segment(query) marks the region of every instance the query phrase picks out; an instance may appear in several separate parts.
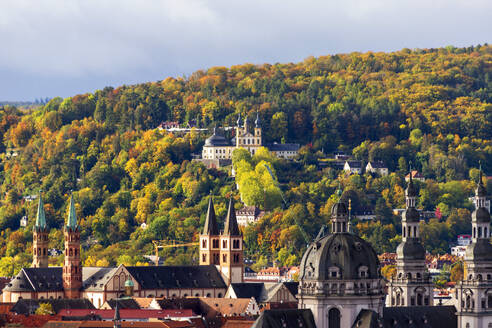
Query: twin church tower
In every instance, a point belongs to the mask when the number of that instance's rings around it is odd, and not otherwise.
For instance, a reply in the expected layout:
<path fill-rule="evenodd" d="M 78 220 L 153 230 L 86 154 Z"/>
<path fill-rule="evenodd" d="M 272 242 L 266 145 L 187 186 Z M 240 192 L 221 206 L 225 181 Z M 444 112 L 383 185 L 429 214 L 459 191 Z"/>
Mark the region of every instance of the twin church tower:
<path fill-rule="evenodd" d="M 80 294 L 82 285 L 82 268 L 80 254 L 80 230 L 77 223 L 75 205 L 73 195 L 71 195 L 67 221 L 64 227 L 64 262 L 62 274 L 64 294 L 66 298 L 80 298 Z M 48 267 L 48 245 L 49 241 L 48 237 L 49 231 L 47 227 L 43 201 L 40 193 L 36 221 L 33 230 L 33 258 L 32 267 L 39 268 Z"/>

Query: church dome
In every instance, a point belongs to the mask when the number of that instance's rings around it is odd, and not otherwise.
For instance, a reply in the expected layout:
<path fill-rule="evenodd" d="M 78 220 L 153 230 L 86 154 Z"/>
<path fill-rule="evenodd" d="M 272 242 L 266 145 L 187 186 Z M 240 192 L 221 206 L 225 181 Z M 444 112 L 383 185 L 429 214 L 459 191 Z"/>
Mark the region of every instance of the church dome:
<path fill-rule="evenodd" d="M 207 138 L 205 142 L 205 146 L 211 147 L 228 146 L 229 146 L 229 143 L 226 138 L 216 134 L 214 130 L 214 134 L 208 138 Z"/>
<path fill-rule="evenodd" d="M 478 241 L 467 246 L 465 256 L 465 261 L 492 261 L 492 245 L 488 239 L 478 239 Z"/>
<path fill-rule="evenodd" d="M 301 262 L 300 271 L 300 279 L 315 280 L 326 280 L 335 279 L 339 280 L 380 279 L 380 274 L 378 270 L 379 262 L 376 253 L 370 244 L 359 237 L 349 233 L 334 233 L 336 234 L 327 235 L 313 242 L 306 251 Z"/>
<path fill-rule="evenodd" d="M 482 223 L 486 223 L 490 222 L 490 214 L 485 207 L 481 207 L 477 209 L 472 213 L 472 222 Z"/>
<path fill-rule="evenodd" d="M 405 222 L 417 223 L 420 222 L 420 215 L 418 211 L 413 207 L 410 207 L 405 210 L 402 215 L 402 221 Z"/>
<path fill-rule="evenodd" d="M 426 251 L 422 245 L 418 240 L 410 239 L 405 242 L 399 244 L 396 251 L 398 258 L 403 258 L 406 260 L 425 260 L 426 255 Z"/>
<path fill-rule="evenodd" d="M 125 281 L 124 286 L 127 287 L 134 287 L 134 284 L 132 280 L 130 279 L 129 279 Z"/>

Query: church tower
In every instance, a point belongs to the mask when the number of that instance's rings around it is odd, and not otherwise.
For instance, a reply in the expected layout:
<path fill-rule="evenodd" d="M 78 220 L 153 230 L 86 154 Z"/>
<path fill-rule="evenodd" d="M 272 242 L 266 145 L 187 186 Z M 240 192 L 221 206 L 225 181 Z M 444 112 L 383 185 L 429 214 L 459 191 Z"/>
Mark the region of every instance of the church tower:
<path fill-rule="evenodd" d="M 406 208 L 402 216 L 402 241 L 397 248 L 397 270 L 396 277 L 391 279 L 389 286 L 389 293 L 386 300 L 386 306 L 433 306 L 433 284 L 425 264 L 426 252 L 421 243 L 419 229 L 420 215 L 415 207 L 416 205 L 417 191 L 413 183 L 411 175 L 406 191 Z"/>
<path fill-rule="evenodd" d="M 219 246 L 220 237 L 213 203 L 212 199 L 212 195 L 210 195 L 207 214 L 204 227 L 203 232 L 200 236 L 200 245 L 199 249 L 200 265 L 220 265 L 220 244 Z"/>
<path fill-rule="evenodd" d="M 223 232 L 220 237 L 220 270 L 227 284 L 243 282 L 243 239 L 237 223 L 233 199 L 230 197 L 228 211 Z"/>
<path fill-rule="evenodd" d="M 82 285 L 82 269 L 80 257 L 80 230 L 77 222 L 74 199 L 73 200 L 73 193 L 70 198 L 70 206 L 66 226 L 64 227 L 65 249 L 65 256 L 63 270 L 63 286 L 66 298 L 80 298 L 80 294 Z"/>
<path fill-rule="evenodd" d="M 487 192 L 482 180 L 482 170 L 480 169 L 479 179 L 475 193 L 475 202 L 476 208 L 472 215 L 472 243 L 467 247 L 464 259 L 465 273 L 462 281 L 457 284 L 456 289 L 458 301 L 458 327 L 462 328 L 485 327 L 492 327 L 492 246 L 490 242 L 490 212 L 485 208 L 485 204 Z"/>
<path fill-rule="evenodd" d="M 32 267 L 38 268 L 41 267 L 48 267 L 48 231 L 45 217 L 44 204 L 42 198 L 41 192 L 40 191 L 36 220 L 35 224 L 33 228 L 33 258 Z"/>

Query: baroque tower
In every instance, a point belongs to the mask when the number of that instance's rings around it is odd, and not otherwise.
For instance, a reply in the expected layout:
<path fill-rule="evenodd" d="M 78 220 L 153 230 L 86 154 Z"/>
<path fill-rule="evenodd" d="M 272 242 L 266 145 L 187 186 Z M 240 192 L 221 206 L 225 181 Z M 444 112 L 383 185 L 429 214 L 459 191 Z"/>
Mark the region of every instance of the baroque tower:
<path fill-rule="evenodd" d="M 259 117 L 259 113 L 257 111 L 257 116 L 255 122 L 254 136 L 256 141 L 256 144 L 261 145 L 262 145 L 262 133 L 261 122 Z"/>
<path fill-rule="evenodd" d="M 40 191 L 36 220 L 35 224 L 33 228 L 33 259 L 32 266 L 37 268 L 42 267 L 48 267 L 48 231 L 45 216 L 44 205 L 41 192 Z"/>
<path fill-rule="evenodd" d="M 220 237 L 220 271 L 225 279 L 226 284 L 243 282 L 243 239 L 237 223 L 233 199 L 230 197 L 228 211 L 223 232 Z"/>
<path fill-rule="evenodd" d="M 70 204 L 67 222 L 64 228 L 65 248 L 65 256 L 63 270 L 63 286 L 66 299 L 67 298 L 80 298 L 82 283 L 82 269 L 80 257 L 80 230 L 77 222 L 74 199 L 73 200 L 73 193 L 70 198 Z"/>
<path fill-rule="evenodd" d="M 347 232 L 348 226 L 348 212 L 346 204 L 340 201 L 333 205 L 331 214 L 332 220 L 332 233 L 328 235 L 326 227 L 322 228 L 316 238 L 308 247 L 301 261 L 299 279 L 299 292 L 298 296 L 300 309 L 311 309 L 318 328 L 331 328 L 352 327 L 360 311 L 364 309 L 372 310 L 382 315 L 384 299 L 382 280 L 379 270 L 379 261 L 376 253 L 370 244 L 354 234 Z"/>
<path fill-rule="evenodd" d="M 457 284 L 456 290 L 458 301 L 457 307 L 458 321 L 458 327 L 462 328 L 485 327 L 492 327 L 492 246 L 490 242 L 490 213 L 485 207 L 485 203 L 487 192 L 482 180 L 482 170 L 480 169 L 479 179 L 475 193 L 475 202 L 476 208 L 472 215 L 472 243 L 467 247 L 464 259 L 464 265 L 465 267 L 463 280 Z"/>
<path fill-rule="evenodd" d="M 204 227 L 203 232 L 200 236 L 200 245 L 199 249 L 200 265 L 220 265 L 220 247 L 219 243 L 220 237 L 213 203 L 212 199 L 212 195 L 210 195 L 207 214 Z"/>
<path fill-rule="evenodd" d="M 389 286 L 389 293 L 386 300 L 386 306 L 433 306 L 433 284 L 425 264 L 426 252 L 421 243 L 419 231 L 420 214 L 415 207 L 416 205 L 417 191 L 410 173 L 410 179 L 405 193 L 406 199 L 406 208 L 402 216 L 402 241 L 397 248 L 397 270 L 396 277 L 391 279 Z"/>

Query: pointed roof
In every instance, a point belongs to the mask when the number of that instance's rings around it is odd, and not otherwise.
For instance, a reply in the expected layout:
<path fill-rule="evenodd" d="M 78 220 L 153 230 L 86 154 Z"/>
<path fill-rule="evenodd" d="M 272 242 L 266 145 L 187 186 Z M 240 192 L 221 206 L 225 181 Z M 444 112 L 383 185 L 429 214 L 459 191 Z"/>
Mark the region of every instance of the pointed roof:
<path fill-rule="evenodd" d="M 224 235 L 239 236 L 240 236 L 240 232 L 238 226 L 234 205 L 233 198 L 231 197 L 229 201 L 229 204 L 228 211 L 224 228 Z"/>
<path fill-rule="evenodd" d="M 76 215 L 75 204 L 73 196 L 73 194 L 72 192 L 70 199 L 70 204 L 68 216 L 67 221 L 67 227 L 74 229 L 77 227 L 77 220 Z"/>
<path fill-rule="evenodd" d="M 45 229 L 47 225 L 46 222 L 44 207 L 44 202 L 43 204 L 42 195 L 40 191 L 36 220 L 35 225 L 34 227 L 37 228 Z"/>
<path fill-rule="evenodd" d="M 414 185 L 412 175 L 410 172 L 410 176 L 407 188 L 405 192 L 406 196 L 409 197 L 417 197 L 417 190 L 415 186 Z"/>
<path fill-rule="evenodd" d="M 483 175 L 481 166 L 480 164 L 479 179 L 478 177 L 477 187 L 475 191 L 476 196 L 479 197 L 486 197 L 487 193 L 485 186 L 484 186 L 482 177 Z"/>
<path fill-rule="evenodd" d="M 219 232 L 215 213 L 214 208 L 213 200 L 212 199 L 212 195 L 209 196 L 209 201 L 207 213 L 203 231 L 203 235 L 219 235 Z"/>
<path fill-rule="evenodd" d="M 112 320 L 116 321 L 120 321 L 121 319 L 119 308 L 118 301 L 116 301 L 116 305 L 115 310 L 114 319 Z"/>
<path fill-rule="evenodd" d="M 238 118 L 236 123 L 239 128 L 241 125 L 241 113 L 240 115 L 239 113 Z"/>
<path fill-rule="evenodd" d="M 256 128 L 260 128 L 261 122 L 260 120 L 258 111 L 257 110 L 257 114 L 255 122 L 255 126 Z"/>

